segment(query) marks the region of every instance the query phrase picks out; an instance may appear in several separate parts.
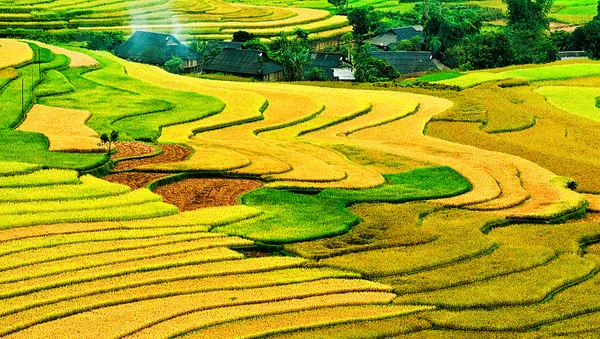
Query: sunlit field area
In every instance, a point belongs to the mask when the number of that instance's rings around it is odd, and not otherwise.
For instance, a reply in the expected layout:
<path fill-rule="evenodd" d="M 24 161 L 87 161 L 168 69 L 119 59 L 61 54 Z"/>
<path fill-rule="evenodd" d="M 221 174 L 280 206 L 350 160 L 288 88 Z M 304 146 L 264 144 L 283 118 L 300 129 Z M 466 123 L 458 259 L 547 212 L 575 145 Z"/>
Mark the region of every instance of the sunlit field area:
<path fill-rule="evenodd" d="M 9 338 L 499 338 L 596 337 L 600 332 L 600 198 L 598 122 L 600 118 L 600 62 L 576 60 L 471 72 L 438 73 L 421 78 L 429 87 L 406 89 L 393 83 L 353 84 L 316 82 L 286 83 L 220 81 L 172 74 L 158 67 L 123 60 L 110 53 L 5 39 L 0 40 L 0 337 Z M 176 19 L 190 36 L 202 31 L 228 37 L 240 27 L 253 28 L 260 36 L 307 25 L 321 31 L 347 27 L 346 20 L 330 14 L 326 1 L 269 2 L 273 7 L 246 7 L 249 3 L 227 3 L 216 0 L 149 2 L 132 9 L 127 1 L 106 3 L 66 1 L 25 3 L 19 0 L 1 5 L 4 20 L 16 25 L 76 25 L 83 30 L 135 25 L 170 30 Z M 102 137 L 116 131 L 119 140 L 103 141 Z M 377 6 L 395 8 L 396 4 L 377 2 Z"/>

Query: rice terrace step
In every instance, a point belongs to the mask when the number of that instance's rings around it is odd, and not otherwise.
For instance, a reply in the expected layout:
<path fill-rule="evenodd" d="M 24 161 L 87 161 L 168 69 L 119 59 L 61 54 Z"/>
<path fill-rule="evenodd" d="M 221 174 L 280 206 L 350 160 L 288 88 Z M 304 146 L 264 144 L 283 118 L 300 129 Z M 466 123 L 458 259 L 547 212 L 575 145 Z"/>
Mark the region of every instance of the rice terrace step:
<path fill-rule="evenodd" d="M 328 81 L 300 72 L 305 81 L 265 81 L 224 74 L 176 74 L 161 66 L 122 59 L 109 51 L 87 49 L 83 38 L 123 33 L 125 38 L 140 30 L 176 37 L 181 45 L 202 46 L 205 41 L 220 40 L 219 49 L 241 47 L 230 41 L 244 31 L 255 38 L 249 46 L 302 42 L 306 48 L 329 48 L 329 61 L 348 62 L 357 78 L 361 71 L 357 59 L 347 57 L 360 42 L 353 33 L 352 8 L 366 8 L 389 19 L 405 20 L 423 8 L 421 3 L 373 0 L 138 0 L 134 1 L 0 0 L 0 33 L 2 37 L 38 31 L 38 37 L 0 38 L 0 338 L 475 338 L 600 337 L 600 143 L 597 139 L 600 117 L 600 62 L 585 58 L 480 70 L 406 74 L 391 80 Z M 593 21 L 597 2 L 556 1 L 548 7 L 547 15 L 568 25 Z M 487 1 L 462 3 L 460 8 L 494 8 L 506 18 L 507 3 Z M 174 50 L 181 47 L 171 39 L 165 44 Z M 431 0 L 431 11 L 442 10 Z M 274 57 L 269 49 L 260 58 Z"/>

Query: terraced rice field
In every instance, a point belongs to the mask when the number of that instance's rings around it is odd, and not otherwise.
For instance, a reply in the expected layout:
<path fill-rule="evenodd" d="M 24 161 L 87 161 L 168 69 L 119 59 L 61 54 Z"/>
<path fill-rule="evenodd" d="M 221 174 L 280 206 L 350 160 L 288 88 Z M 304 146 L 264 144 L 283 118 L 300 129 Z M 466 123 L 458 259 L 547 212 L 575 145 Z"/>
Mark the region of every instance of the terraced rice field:
<path fill-rule="evenodd" d="M 600 220 L 595 178 L 597 122 L 584 114 L 591 100 L 566 109 L 551 100 L 566 86 L 589 99 L 597 87 L 596 64 L 565 64 L 487 72 L 527 79 L 515 87 L 502 87 L 513 79 L 474 83 L 462 91 L 439 90 L 385 91 L 359 85 L 356 89 L 297 85 L 214 81 L 171 75 L 157 68 L 123 61 L 107 53 L 83 53 L 101 65 L 93 70 L 79 68 L 60 49 L 28 46 L 41 65 L 11 65 L 0 71 L 11 75 L 0 90 L 3 112 L 0 139 L 0 159 L 0 336 L 8 338 L 197 338 L 260 337 L 279 338 L 424 337 L 502 337 L 597 336 Z M 125 142 L 113 157 L 118 160 L 108 181 L 82 172 L 95 167 L 95 174 L 108 172 L 106 154 L 50 151 L 55 140 L 73 141 L 89 132 L 102 133 L 117 129 Z M 13 97 L 23 79 L 29 102 L 26 115 Z M 537 161 L 549 153 L 568 159 L 561 164 Z M 574 181 L 561 175 L 571 176 L 586 194 L 574 190 Z M 212 207 L 211 201 L 227 201 L 226 206 Z M 575 162 L 579 150 L 587 159 Z"/>
<path fill-rule="evenodd" d="M 71 30 L 119 30 L 128 35 L 137 30 L 145 30 L 173 34 L 183 40 L 191 40 L 193 36 L 208 39 L 227 40 L 232 38 L 233 31 L 244 30 L 251 32 L 262 38 L 278 37 L 280 31 L 292 32 L 297 27 L 305 29 L 313 34 L 311 38 L 317 40 L 338 36 L 350 30 L 346 17 L 333 15 L 328 11 L 319 9 L 274 7 L 270 5 L 258 6 L 255 2 L 248 5 L 231 3 L 219 0 L 201 0 L 197 1 L 181 0 L 150 0 L 138 1 L 134 4 L 127 1 L 104 1 L 96 0 L 87 2 L 64 0 L 33 2 L 29 0 L 0 1 L 0 27 L 6 28 L 43 29 L 48 31 Z M 72 58 L 74 64 L 87 65 L 86 61 Z"/>

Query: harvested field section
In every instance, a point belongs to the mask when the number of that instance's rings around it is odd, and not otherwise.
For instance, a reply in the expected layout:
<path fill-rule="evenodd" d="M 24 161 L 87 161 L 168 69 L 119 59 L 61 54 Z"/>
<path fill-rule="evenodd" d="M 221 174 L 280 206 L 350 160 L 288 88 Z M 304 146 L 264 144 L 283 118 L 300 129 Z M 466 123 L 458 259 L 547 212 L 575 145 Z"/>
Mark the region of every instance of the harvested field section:
<path fill-rule="evenodd" d="M 177 206 L 180 211 L 192 210 L 205 207 L 224 206 L 238 205 L 238 198 L 247 192 L 261 187 L 262 183 L 258 181 L 245 179 L 223 179 L 199 178 L 197 179 L 186 179 L 162 186 L 153 191 L 163 197 L 164 201 Z"/>

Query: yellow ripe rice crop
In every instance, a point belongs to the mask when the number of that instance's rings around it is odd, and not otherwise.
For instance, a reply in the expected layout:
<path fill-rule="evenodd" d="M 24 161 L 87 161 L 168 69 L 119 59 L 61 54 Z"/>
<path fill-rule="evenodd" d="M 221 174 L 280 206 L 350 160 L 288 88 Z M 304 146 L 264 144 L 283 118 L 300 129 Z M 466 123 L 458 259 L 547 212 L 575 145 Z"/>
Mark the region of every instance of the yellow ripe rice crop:
<path fill-rule="evenodd" d="M 81 210 L 72 210 L 53 212 L 46 212 L 31 214 L 22 214 L 12 215 L 9 220 L 4 221 L 0 226 L 0 228 L 7 229 L 7 228 L 54 224 L 58 223 L 75 222 L 111 221 L 126 220 L 133 220 L 137 219 L 154 218 L 174 214 L 179 212 L 175 206 L 158 201 L 150 202 L 127 206 L 128 205 L 103 209 Z"/>
<path fill-rule="evenodd" d="M 480 228 L 487 222 L 498 220 L 497 216 L 474 212 L 455 210 L 442 210 L 428 215 L 423 221 L 421 230 L 440 235 L 438 240 L 419 245 L 413 246 L 390 248 L 353 253 L 320 260 L 321 263 L 335 267 L 357 271 L 372 277 L 383 277 L 417 272 L 426 269 L 431 269 L 478 256 L 491 250 L 496 244 L 481 233 Z"/>
<path fill-rule="evenodd" d="M 245 246 L 252 245 L 251 241 L 233 237 L 211 237 L 201 236 L 191 233 L 189 234 L 147 239 L 138 239 L 126 241 L 110 241 L 86 243 L 38 249 L 34 251 L 28 251 L 39 254 L 35 257 L 28 257 L 22 252 L 12 253 L 4 256 L 5 260 L 1 263 L 0 270 L 16 269 L 29 265 L 34 265 L 39 274 L 46 268 L 59 264 L 64 266 L 64 271 L 68 271 L 70 267 L 78 261 L 77 256 L 86 255 L 86 266 L 100 266 L 104 263 L 115 263 L 121 261 L 135 260 L 148 257 L 210 248 L 228 246 Z M 148 244 L 145 248 L 135 244 L 138 242 Z M 118 249 L 122 257 L 114 257 Z M 176 243 L 180 244 L 177 246 L 171 246 Z"/>
<path fill-rule="evenodd" d="M 424 230 L 418 226 L 420 216 L 433 212 L 437 207 L 425 203 L 384 204 L 380 203 L 362 203 L 351 206 L 350 211 L 358 216 L 363 221 L 352 228 L 350 232 L 340 236 L 285 245 L 285 250 L 307 258 L 316 259 L 324 258 L 342 254 L 389 247 L 417 245 L 434 241 L 440 238 L 438 234 Z"/>
<path fill-rule="evenodd" d="M 587 335 L 594 336 L 600 328 L 600 312 L 596 312 L 572 318 L 544 326 L 540 329 L 542 333 L 547 333 L 552 336 L 570 336 Z"/>
<path fill-rule="evenodd" d="M 15 229 L 4 232 L 0 231 L 0 240 L 4 241 L 46 236 L 56 234 L 69 234 L 76 233 L 91 234 L 95 237 L 101 237 L 106 234 L 110 237 L 110 232 L 91 233 L 95 231 L 116 230 L 117 237 L 124 236 L 118 232 L 130 232 L 139 229 L 145 232 L 132 233 L 129 237 L 146 237 L 158 232 L 158 234 L 169 233 L 169 229 L 176 234 L 182 227 L 199 232 L 205 232 L 214 226 L 221 226 L 238 221 L 245 220 L 258 216 L 263 212 L 253 208 L 241 205 L 239 206 L 213 207 L 184 212 L 164 217 L 116 222 L 76 223 L 37 226 Z"/>
<path fill-rule="evenodd" d="M 297 268 L 285 269 L 275 269 L 263 272 L 232 274 L 205 277 L 206 273 L 193 266 L 187 268 L 190 272 L 182 272 L 178 275 L 169 275 L 162 271 L 136 274 L 125 279 L 119 278 L 103 279 L 51 289 L 5 299 L 0 307 L 0 314 L 4 315 L 23 311 L 50 304 L 62 302 L 62 308 L 66 308 L 67 303 L 74 306 L 78 304 L 101 305 L 105 302 L 125 301 L 134 298 L 146 298 L 155 297 L 161 294 L 168 295 L 263 287 L 303 282 L 329 278 L 353 278 L 359 276 L 356 274 L 324 268 L 320 269 Z M 144 275 L 146 280 L 135 280 L 136 275 Z M 153 280 L 148 276 L 153 273 Z"/>
<path fill-rule="evenodd" d="M 271 305 L 265 305 L 265 313 L 270 311 L 272 315 L 264 315 L 243 321 L 237 321 L 211 327 L 183 336 L 183 338 L 252 338 L 275 334 L 335 325 L 359 321 L 382 319 L 407 315 L 427 310 L 425 306 L 407 306 L 403 308 L 395 308 L 391 306 L 344 306 L 355 304 L 350 299 L 354 295 L 341 295 L 339 301 L 328 300 L 323 303 L 323 297 L 314 297 L 315 305 L 302 307 L 302 303 L 306 304 L 307 300 L 300 301 L 288 306 L 292 310 L 285 313 L 277 314 L 279 310 L 272 310 Z"/>
<path fill-rule="evenodd" d="M 127 205 L 132 205 L 156 201 L 161 201 L 161 197 L 153 193 L 147 189 L 139 189 L 134 191 L 120 195 L 94 199 L 87 199 L 83 201 L 48 201 L 11 203 L 0 203 L 0 215 L 17 214 L 41 213 L 48 212 L 67 211 L 109 208 Z"/>
<path fill-rule="evenodd" d="M 333 325 L 306 330 L 301 330 L 277 335 L 269 336 L 270 339 L 299 339 L 303 338 L 320 339 L 345 339 L 349 337 L 374 339 L 382 337 L 389 338 L 400 335 L 407 335 L 425 330 L 431 328 L 431 324 L 417 316 L 401 316 L 387 319 L 383 319 L 360 321 L 355 321 L 343 324 Z"/>
<path fill-rule="evenodd" d="M 3 68 L 5 69 L 0 69 L 0 78 L 16 79 L 19 75 L 19 73 L 13 68 Z"/>
<path fill-rule="evenodd" d="M 77 185 L 58 185 L 54 187 L 36 187 L 14 188 L 0 188 L 0 202 L 19 202 L 45 200 L 62 200 L 83 199 L 96 198 L 114 195 L 122 194 L 130 191 L 129 187 L 119 184 L 110 183 L 94 177 L 90 175 L 85 175 L 80 178 L 81 184 Z"/>
<path fill-rule="evenodd" d="M 0 176 L 8 176 L 15 175 L 24 174 L 32 172 L 41 168 L 41 166 L 36 164 L 23 163 L 19 162 L 0 162 Z"/>
<path fill-rule="evenodd" d="M 38 250 L 42 251 L 46 249 L 68 245 L 87 244 L 102 246 L 103 241 L 112 243 L 122 241 L 126 243 L 134 243 L 134 241 L 139 241 L 143 243 L 147 240 L 156 244 L 166 243 L 186 239 L 220 238 L 226 236 L 218 233 L 209 233 L 202 231 L 197 231 L 195 227 L 182 227 L 170 228 L 143 229 L 145 230 L 124 230 L 92 231 L 61 234 L 54 236 L 47 235 L 13 240 L 5 242 L 0 254 L 7 255 L 19 252 L 24 252 Z"/>
<path fill-rule="evenodd" d="M 103 150 L 97 145 L 100 141 L 97 133 L 92 129 L 84 124 L 92 114 L 88 111 L 76 110 L 52 107 L 35 104 L 27 114 L 25 121 L 18 128 L 18 130 L 41 133 L 47 136 L 50 142 L 49 150 L 54 151 L 102 152 Z"/>
<path fill-rule="evenodd" d="M 520 331 L 535 328 L 541 325 L 576 317 L 587 313 L 600 311 L 599 304 L 600 300 L 599 277 L 595 276 L 589 280 L 582 282 L 562 291 L 543 303 L 513 307 L 505 307 L 488 310 L 475 310 L 453 311 L 445 310 L 428 313 L 422 317 L 430 321 L 435 326 L 454 329 L 468 330 L 515 331 Z"/>
<path fill-rule="evenodd" d="M 180 267 L 227 260 L 239 260 L 243 258 L 241 254 L 226 248 L 218 247 L 193 251 L 189 253 L 167 254 L 163 256 L 151 256 L 147 258 L 104 265 L 96 267 L 81 268 L 71 271 L 63 272 L 60 265 L 49 267 L 44 274 L 37 274 L 28 271 L 18 275 L 3 277 L 3 287 L 2 296 L 7 297 L 27 294 L 37 291 L 106 278 L 121 276 L 138 272 L 143 272 L 168 269 L 174 267 Z"/>
<path fill-rule="evenodd" d="M 28 44 L 14 40 L 8 39 L 0 39 L 0 69 L 1 69 L 13 66 L 17 66 L 32 60 L 34 55 L 33 51 Z"/>
<path fill-rule="evenodd" d="M 70 333 L 73 337 L 86 338 L 122 335 L 145 327 L 152 323 L 163 321 L 175 315 L 219 307 L 287 300 L 310 297 L 316 295 L 323 295 L 354 292 L 375 292 L 380 299 L 380 303 L 389 302 L 394 295 L 388 292 L 390 287 L 362 280 L 331 279 L 310 282 L 252 289 L 219 291 L 195 293 L 140 301 L 138 302 L 106 307 L 93 311 L 94 322 L 89 323 L 90 312 L 85 312 L 29 328 L 16 334 L 32 338 L 49 335 L 51 333 Z M 10 322 L 12 316 L 1 318 L 2 328 L 20 326 Z M 106 322 L 113 323 L 116 318 L 122 326 L 106 326 Z M 79 330 L 82 323 L 88 323 L 84 331 Z M 36 320 L 19 318 L 22 323 Z M 369 298 L 363 303 L 370 303 L 374 298 Z"/>
<path fill-rule="evenodd" d="M 26 174 L 17 175 L 0 177 L 0 188 L 8 188 L 29 187 L 36 186 L 61 185 L 73 185 L 81 183 L 78 177 L 78 173 L 76 171 L 64 170 L 40 170 Z"/>
<path fill-rule="evenodd" d="M 490 254 L 469 261 L 411 275 L 394 277 L 381 281 L 390 284 L 394 287 L 395 292 L 400 294 L 430 291 L 456 286 L 461 286 L 466 284 L 488 279 L 493 277 L 521 271 L 543 265 L 555 258 L 555 252 L 551 249 L 544 247 L 521 247 L 501 246 Z"/>
<path fill-rule="evenodd" d="M 98 61 L 86 54 L 47 44 L 35 41 L 30 41 L 43 48 L 47 48 L 55 54 L 60 54 L 65 55 L 69 57 L 70 61 L 69 68 L 92 68 L 97 67 L 100 65 Z"/>
<path fill-rule="evenodd" d="M 564 254 L 548 264 L 525 271 L 467 285 L 426 293 L 421 293 L 397 297 L 395 303 L 422 304 L 435 305 L 450 308 L 492 307 L 514 305 L 525 305 L 540 302 L 550 293 L 568 284 L 580 281 L 589 276 L 596 268 L 594 263 L 572 254 Z"/>

